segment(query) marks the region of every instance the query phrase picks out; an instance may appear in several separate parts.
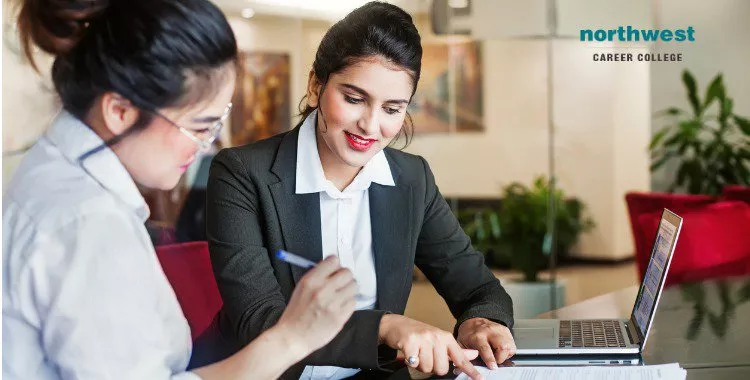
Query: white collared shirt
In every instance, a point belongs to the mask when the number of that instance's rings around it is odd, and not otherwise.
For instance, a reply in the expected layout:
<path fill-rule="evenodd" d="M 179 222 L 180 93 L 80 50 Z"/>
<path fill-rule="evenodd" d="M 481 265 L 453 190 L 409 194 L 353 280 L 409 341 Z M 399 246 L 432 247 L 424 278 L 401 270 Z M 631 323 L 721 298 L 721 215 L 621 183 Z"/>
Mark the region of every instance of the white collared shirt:
<path fill-rule="evenodd" d="M 368 190 L 372 182 L 387 186 L 395 186 L 389 164 L 383 151 L 378 152 L 361 170 L 350 185 L 340 192 L 331 181 L 326 179 L 318 153 L 315 123 L 317 110 L 307 117 L 300 129 L 297 147 L 296 176 L 295 194 L 320 193 L 321 230 L 323 258 L 337 254 L 342 265 L 352 271 L 359 287 L 356 305 L 356 310 L 373 309 L 376 303 L 377 287 L 371 226 L 369 196 Z M 300 379 L 341 379 L 355 374 L 360 370 L 326 366 L 307 366 Z"/>
<path fill-rule="evenodd" d="M 77 160 L 82 154 L 102 144 L 102 140 L 89 128 L 64 110 L 56 119 L 47 133 L 27 154 L 10 184 L 3 200 L 3 379 L 165 379 L 196 380 L 199 376 L 185 371 L 191 352 L 190 330 L 173 291 L 162 270 L 144 225 L 150 212 L 131 177 L 112 151 L 106 148 L 81 161 Z"/>

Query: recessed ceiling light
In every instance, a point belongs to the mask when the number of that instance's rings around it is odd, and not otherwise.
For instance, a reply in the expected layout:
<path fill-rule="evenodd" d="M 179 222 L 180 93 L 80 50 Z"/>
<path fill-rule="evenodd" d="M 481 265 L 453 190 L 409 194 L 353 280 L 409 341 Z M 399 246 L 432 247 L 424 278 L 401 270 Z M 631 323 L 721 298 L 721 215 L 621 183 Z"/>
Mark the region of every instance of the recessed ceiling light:
<path fill-rule="evenodd" d="M 255 11 L 251 8 L 243 8 L 241 12 L 241 16 L 246 19 L 250 19 L 251 18 L 255 15 Z"/>

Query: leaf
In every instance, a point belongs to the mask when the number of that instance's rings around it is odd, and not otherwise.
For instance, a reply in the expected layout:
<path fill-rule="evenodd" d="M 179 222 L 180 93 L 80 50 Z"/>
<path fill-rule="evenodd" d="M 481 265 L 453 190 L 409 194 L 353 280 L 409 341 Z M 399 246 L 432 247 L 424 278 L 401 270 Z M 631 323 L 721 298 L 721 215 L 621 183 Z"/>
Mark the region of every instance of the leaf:
<path fill-rule="evenodd" d="M 659 111 L 658 111 L 653 115 L 654 117 L 669 116 L 675 116 L 687 114 L 687 112 L 679 108 L 675 107 L 669 107 L 669 108 Z"/>
<path fill-rule="evenodd" d="M 673 152 L 667 152 L 667 153 L 663 155 L 654 162 L 651 164 L 650 169 L 652 172 L 657 170 L 665 164 L 670 159 L 676 154 Z"/>
<path fill-rule="evenodd" d="M 687 91 L 688 99 L 692 108 L 694 112 L 695 116 L 700 116 L 702 112 L 699 99 L 698 98 L 696 81 L 694 77 L 688 70 L 684 70 L 683 73 L 682 79 Z"/>
<path fill-rule="evenodd" d="M 649 151 L 652 151 L 666 135 L 669 131 L 669 129 L 665 128 L 659 131 L 653 136 L 649 146 Z"/>
<path fill-rule="evenodd" d="M 494 212 L 490 212 L 489 214 L 489 218 L 490 230 L 493 238 L 498 239 L 501 235 L 501 230 L 498 213 Z"/>
<path fill-rule="evenodd" d="M 734 114 L 733 119 L 734 121 L 746 136 L 750 136 L 750 120 L 747 119 Z"/>
<path fill-rule="evenodd" d="M 725 89 L 723 83 L 723 78 L 722 74 L 718 74 L 711 83 L 708 88 L 706 92 L 706 97 L 703 106 L 704 109 L 708 107 L 712 102 L 713 100 L 718 98 L 722 103 L 725 97 Z"/>
<path fill-rule="evenodd" d="M 721 105 L 720 114 L 718 119 L 720 123 L 724 124 L 727 120 L 730 115 L 731 115 L 733 107 L 733 99 L 728 97 L 724 99 L 723 99 L 721 103 Z"/>

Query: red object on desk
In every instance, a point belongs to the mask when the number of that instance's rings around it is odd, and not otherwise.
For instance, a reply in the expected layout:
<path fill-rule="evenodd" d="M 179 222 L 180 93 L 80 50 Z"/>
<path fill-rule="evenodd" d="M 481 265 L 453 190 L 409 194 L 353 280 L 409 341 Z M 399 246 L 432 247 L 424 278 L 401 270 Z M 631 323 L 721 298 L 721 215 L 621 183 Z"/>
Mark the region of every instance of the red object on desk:
<path fill-rule="evenodd" d="M 750 273 L 750 204 L 737 201 L 722 201 L 695 209 L 685 210 L 678 214 L 684 219 L 682 229 L 670 267 L 666 283 L 670 284 Z M 654 212 L 638 216 L 638 223 L 644 240 L 653 243 L 662 212 Z M 647 262 L 651 251 L 639 253 L 639 259 Z"/>
<path fill-rule="evenodd" d="M 211 324 L 223 304 L 212 270 L 207 242 L 203 241 L 164 245 L 156 247 L 156 253 L 164 272 L 174 291 L 184 314 L 190 326 L 193 339 L 199 337 Z"/>

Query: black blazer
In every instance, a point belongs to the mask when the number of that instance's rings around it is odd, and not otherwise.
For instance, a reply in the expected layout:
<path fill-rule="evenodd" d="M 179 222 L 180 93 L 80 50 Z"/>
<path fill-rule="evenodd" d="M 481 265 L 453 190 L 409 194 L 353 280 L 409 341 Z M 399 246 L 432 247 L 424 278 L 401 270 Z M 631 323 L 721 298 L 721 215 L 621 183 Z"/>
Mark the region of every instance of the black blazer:
<path fill-rule="evenodd" d="M 213 160 L 207 188 L 207 233 L 214 272 L 224 304 L 220 321 L 222 331 L 236 338 L 241 345 L 247 344 L 278 320 L 304 270 L 275 258 L 276 249 L 284 249 L 314 261 L 322 260 L 319 193 L 295 194 L 295 187 L 298 128 L 250 145 L 222 150 Z M 287 371 L 286 376 L 298 378 L 305 365 L 331 365 L 353 368 L 379 368 L 383 358 L 378 356 L 378 335 L 380 319 L 385 312 L 403 314 L 410 293 L 414 263 L 421 269 L 447 303 L 458 324 L 472 317 L 484 317 L 512 327 L 512 301 L 499 282 L 484 264 L 483 256 L 474 249 L 437 187 L 427 162 L 420 157 L 386 147 L 385 152 L 396 186 L 384 186 L 374 183 L 369 188 L 370 208 L 377 290 L 376 310 L 357 310 L 333 341 Z"/>

